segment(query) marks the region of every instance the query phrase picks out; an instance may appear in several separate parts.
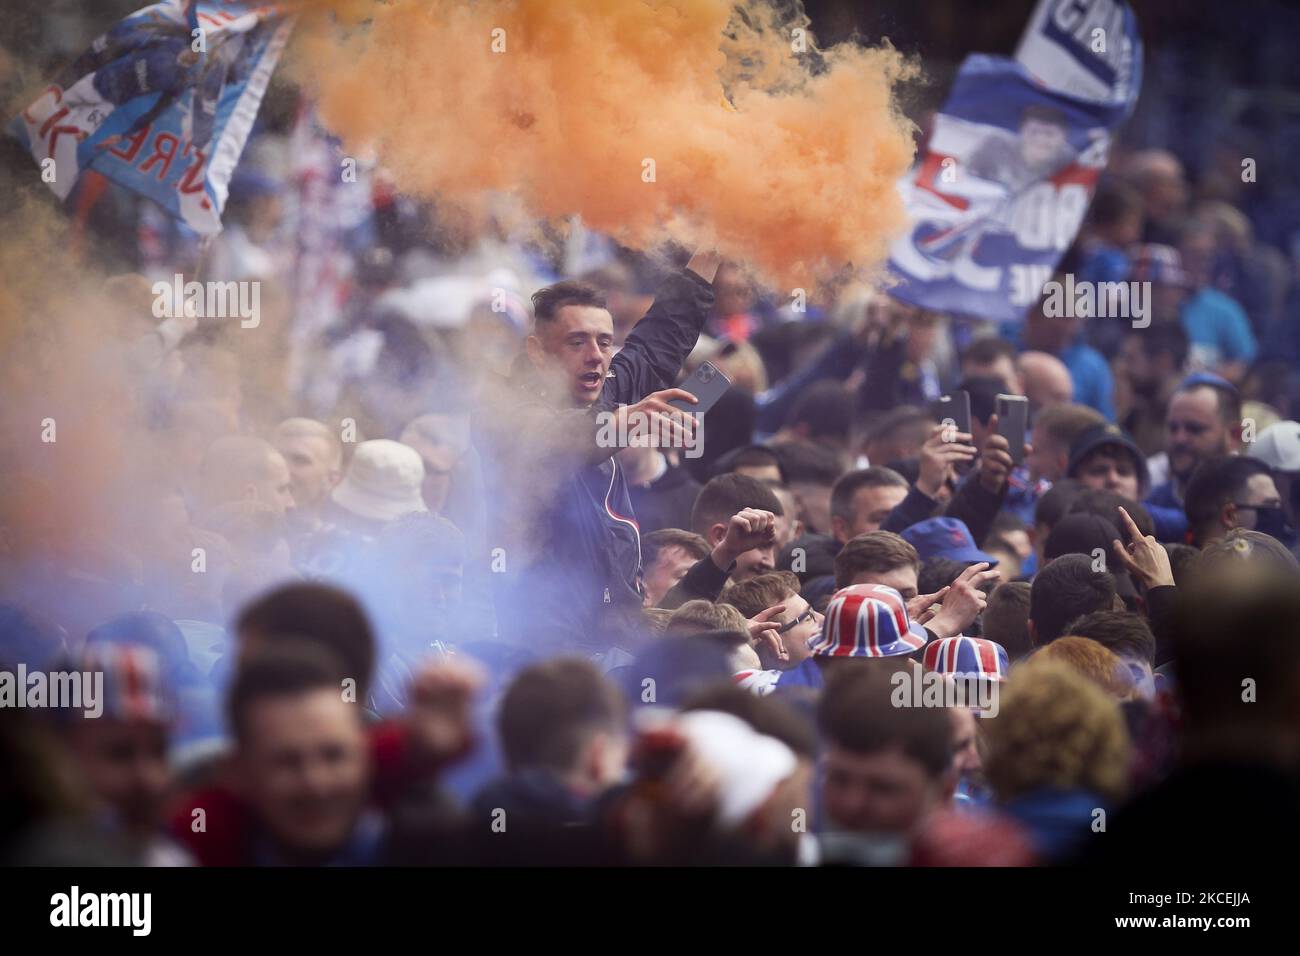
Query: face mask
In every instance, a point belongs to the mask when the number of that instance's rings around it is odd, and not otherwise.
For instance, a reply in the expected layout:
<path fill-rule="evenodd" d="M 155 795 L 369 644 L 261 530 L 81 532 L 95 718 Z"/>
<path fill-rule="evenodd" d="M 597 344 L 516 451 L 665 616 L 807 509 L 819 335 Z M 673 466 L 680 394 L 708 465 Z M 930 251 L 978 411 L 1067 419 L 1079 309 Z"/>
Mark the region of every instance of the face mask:
<path fill-rule="evenodd" d="M 1295 528 L 1289 523 L 1285 510 L 1279 506 L 1255 508 L 1255 531 L 1272 536 L 1289 549 L 1296 544 L 1297 537 Z"/>

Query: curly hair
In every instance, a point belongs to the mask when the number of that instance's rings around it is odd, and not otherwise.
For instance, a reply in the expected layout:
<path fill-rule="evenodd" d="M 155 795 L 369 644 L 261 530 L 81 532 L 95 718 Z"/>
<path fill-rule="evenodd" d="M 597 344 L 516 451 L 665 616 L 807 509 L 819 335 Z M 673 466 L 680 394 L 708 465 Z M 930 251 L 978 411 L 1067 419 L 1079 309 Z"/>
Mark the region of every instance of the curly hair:
<path fill-rule="evenodd" d="M 1131 746 L 1119 705 L 1094 683 L 1063 662 L 1035 658 L 1016 666 L 1002 691 L 999 716 L 982 724 L 988 749 L 984 765 L 986 775 L 999 801 L 1004 802 L 1026 793 L 1043 789 L 1084 789 L 1112 799 L 1119 799 L 1127 788 Z"/>

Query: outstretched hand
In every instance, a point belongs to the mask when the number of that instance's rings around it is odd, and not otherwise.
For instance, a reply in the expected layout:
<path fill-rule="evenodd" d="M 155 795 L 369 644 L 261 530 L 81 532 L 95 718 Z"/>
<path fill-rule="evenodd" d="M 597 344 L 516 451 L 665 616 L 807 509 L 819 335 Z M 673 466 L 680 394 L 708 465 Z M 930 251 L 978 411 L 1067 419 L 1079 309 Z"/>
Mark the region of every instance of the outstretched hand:
<path fill-rule="evenodd" d="M 751 645 L 761 641 L 766 643 L 779 660 L 788 660 L 789 656 L 779 632 L 782 625 L 781 620 L 776 620 L 786 609 L 786 605 L 782 603 L 765 609 L 747 621 Z"/>
<path fill-rule="evenodd" d="M 1148 588 L 1175 584 L 1168 552 L 1152 535 L 1144 536 L 1129 514 L 1123 507 L 1119 507 L 1118 512 L 1130 542 L 1126 547 L 1118 538 L 1111 543 L 1118 559 L 1134 578 Z"/>
<path fill-rule="evenodd" d="M 964 632 L 982 611 L 986 603 L 986 596 L 980 587 L 998 578 L 1000 572 L 990 569 L 988 562 L 978 562 L 970 566 L 950 585 L 941 609 L 926 625 L 940 638 L 956 636 Z"/>

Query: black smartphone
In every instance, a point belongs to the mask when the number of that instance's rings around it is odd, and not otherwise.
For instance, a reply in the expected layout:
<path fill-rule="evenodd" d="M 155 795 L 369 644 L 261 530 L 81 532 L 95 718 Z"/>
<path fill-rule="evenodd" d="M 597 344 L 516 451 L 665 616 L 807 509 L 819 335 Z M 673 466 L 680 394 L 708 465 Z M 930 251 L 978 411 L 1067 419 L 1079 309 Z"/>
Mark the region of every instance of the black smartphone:
<path fill-rule="evenodd" d="M 970 399 L 969 393 L 963 389 L 942 396 L 937 400 L 935 410 L 941 425 L 947 426 L 950 422 L 955 431 L 967 434 L 971 434 L 971 422 Z"/>
<path fill-rule="evenodd" d="M 689 392 L 698 399 L 698 404 L 692 404 L 676 399 L 669 402 L 670 406 L 698 415 L 703 414 L 711 409 L 732 384 L 722 371 L 709 362 L 705 362 L 696 369 L 694 373 L 677 387 Z"/>
<path fill-rule="evenodd" d="M 998 433 L 1008 441 L 1010 457 L 1016 465 L 1023 464 L 1025 455 L 1024 451 L 1028 424 L 1028 400 L 1025 396 L 998 394 L 996 398 L 996 413 L 998 417 Z"/>

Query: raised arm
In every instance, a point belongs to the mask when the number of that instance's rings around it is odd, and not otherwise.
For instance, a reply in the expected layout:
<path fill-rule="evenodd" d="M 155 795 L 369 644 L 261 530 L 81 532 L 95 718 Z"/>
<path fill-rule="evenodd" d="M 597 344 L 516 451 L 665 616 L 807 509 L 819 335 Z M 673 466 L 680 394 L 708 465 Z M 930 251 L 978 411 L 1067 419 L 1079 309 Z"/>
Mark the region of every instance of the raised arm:
<path fill-rule="evenodd" d="M 712 282 L 718 266 L 718 256 L 713 252 L 693 255 L 687 268 L 670 276 L 660 288 L 649 310 L 630 332 L 623 347 L 611 362 L 612 377 L 606 381 L 602 402 L 617 404 L 635 403 L 650 393 L 671 387 L 675 382 L 685 360 L 695 346 L 714 301 Z"/>

